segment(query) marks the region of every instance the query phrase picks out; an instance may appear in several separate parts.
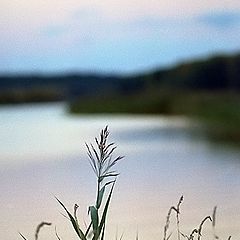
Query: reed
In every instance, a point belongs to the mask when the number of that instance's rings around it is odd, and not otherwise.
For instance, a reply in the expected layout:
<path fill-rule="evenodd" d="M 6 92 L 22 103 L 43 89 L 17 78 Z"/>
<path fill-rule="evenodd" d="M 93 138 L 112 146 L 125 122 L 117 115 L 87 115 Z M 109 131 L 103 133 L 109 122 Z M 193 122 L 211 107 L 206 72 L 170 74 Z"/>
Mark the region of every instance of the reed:
<path fill-rule="evenodd" d="M 95 144 L 90 143 L 90 144 L 85 143 L 87 149 L 87 153 L 90 165 L 96 177 L 96 195 L 95 204 L 88 207 L 89 224 L 84 227 L 84 224 L 80 224 L 77 216 L 77 212 L 79 207 L 76 203 L 73 208 L 73 214 L 68 210 L 61 200 L 55 197 L 57 201 L 66 213 L 66 216 L 69 220 L 79 240 L 105 240 L 105 235 L 106 223 L 108 211 L 114 188 L 119 173 L 114 169 L 115 165 L 124 157 L 122 156 L 114 157 L 116 148 L 114 142 L 108 143 L 109 131 L 107 125 L 103 130 L 101 130 L 99 138 L 95 138 Z M 188 240 L 201 240 L 204 224 L 209 220 L 212 224 L 212 238 L 215 240 L 220 239 L 216 234 L 215 228 L 216 224 L 216 215 L 217 207 L 215 206 L 211 216 L 207 216 L 200 222 L 199 226 L 195 228 L 188 234 L 183 233 L 180 228 L 180 207 L 183 202 L 183 196 L 181 196 L 176 206 L 171 206 L 168 211 L 166 218 L 166 222 L 163 231 L 163 240 L 168 240 L 172 238 L 172 232 L 168 233 L 171 222 L 170 221 L 172 214 L 175 213 L 176 223 L 177 240 L 187 239 Z M 35 240 L 38 240 L 40 230 L 45 226 L 49 226 L 52 224 L 48 222 L 42 222 L 37 227 L 35 233 Z M 58 240 L 62 240 L 57 231 L 55 226 L 55 235 Z M 24 240 L 28 240 L 20 231 L 19 234 Z M 137 229 L 136 240 L 139 240 L 139 231 Z M 123 234 L 122 234 L 119 240 L 123 240 Z M 116 235 L 116 240 L 119 238 Z M 231 236 L 227 238 L 230 240 Z"/>
<path fill-rule="evenodd" d="M 75 231 L 80 240 L 87 240 L 90 236 L 93 240 L 104 239 L 106 224 L 107 215 L 116 179 L 119 174 L 112 168 L 124 157 L 122 156 L 113 157 L 114 152 L 116 148 L 115 143 L 108 143 L 109 131 L 107 125 L 101 132 L 99 138 L 95 138 L 95 147 L 92 143 L 88 144 L 86 142 L 87 153 L 89 158 L 89 162 L 92 169 L 96 176 L 97 187 L 96 194 L 96 198 L 95 205 L 89 206 L 88 211 L 89 216 L 90 214 L 90 222 L 87 228 L 84 230 L 82 226 L 81 227 L 77 218 L 77 211 L 78 207 L 75 203 L 73 216 L 61 201 L 57 197 L 56 199 L 66 212 Z M 110 188 L 105 204 L 105 205 L 102 204 L 108 185 Z M 102 212 L 102 214 L 99 213 Z"/>

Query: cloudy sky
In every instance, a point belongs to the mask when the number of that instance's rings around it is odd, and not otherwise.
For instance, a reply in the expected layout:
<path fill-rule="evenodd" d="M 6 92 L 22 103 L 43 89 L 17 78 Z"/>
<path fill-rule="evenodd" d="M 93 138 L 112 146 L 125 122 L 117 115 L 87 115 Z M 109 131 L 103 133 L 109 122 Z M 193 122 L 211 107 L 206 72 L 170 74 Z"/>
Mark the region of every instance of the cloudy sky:
<path fill-rule="evenodd" d="M 97 71 L 112 72 L 128 72 L 141 71 L 159 66 L 164 66 L 184 60 L 217 53 L 229 53 L 240 51 L 240 0 L 177 0 L 173 1 L 153 0 L 123 0 L 119 1 L 109 0 L 46 0 L 42 1 L 32 0 L 0 0 L 0 72 L 33 72 Z"/>

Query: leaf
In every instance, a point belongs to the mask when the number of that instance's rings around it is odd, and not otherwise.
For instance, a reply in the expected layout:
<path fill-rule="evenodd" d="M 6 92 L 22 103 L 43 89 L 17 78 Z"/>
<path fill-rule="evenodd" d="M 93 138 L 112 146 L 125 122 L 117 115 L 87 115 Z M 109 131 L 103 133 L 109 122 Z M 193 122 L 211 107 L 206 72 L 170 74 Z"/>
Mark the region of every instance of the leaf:
<path fill-rule="evenodd" d="M 92 225 L 92 222 L 91 222 L 88 227 L 85 233 L 85 234 L 86 239 L 88 235 Z"/>
<path fill-rule="evenodd" d="M 84 234 L 80 228 L 79 227 L 77 223 L 74 218 L 64 205 L 59 199 L 55 197 L 56 199 L 59 203 L 64 209 L 67 213 L 73 226 L 73 227 L 77 234 L 79 238 L 83 240 L 87 240 Z"/>
<path fill-rule="evenodd" d="M 96 208 L 99 209 L 101 205 L 105 190 L 105 185 L 104 185 L 99 192 L 99 194 L 97 200 Z"/>
<path fill-rule="evenodd" d="M 103 228 L 104 224 L 105 225 L 107 213 L 110 202 L 114 187 L 115 183 L 115 181 L 114 181 L 109 194 L 107 201 L 105 205 L 103 213 L 99 227 L 99 233 L 100 235 Z"/>
<path fill-rule="evenodd" d="M 90 144 L 93 152 L 94 152 L 95 156 L 99 163 L 100 159 L 97 152 L 92 144 Z"/>
<path fill-rule="evenodd" d="M 104 240 L 105 232 L 105 224 L 104 224 L 102 233 L 101 240 Z"/>
<path fill-rule="evenodd" d="M 112 177 L 116 177 L 120 174 L 117 173 L 109 174 L 108 173 L 104 175 L 99 178 L 100 183 L 101 182 L 105 179 L 103 178 Z"/>
<path fill-rule="evenodd" d="M 96 208 L 99 209 L 101 205 L 105 190 L 105 187 L 110 184 L 114 182 L 115 181 L 110 181 L 104 184 L 104 185 L 99 192 L 98 198 L 97 201 Z"/>
<path fill-rule="evenodd" d="M 90 206 L 89 209 L 90 209 L 91 219 L 92 222 L 94 235 L 97 235 L 98 235 L 98 226 L 99 220 L 98 213 L 97 209 L 93 206 Z M 98 236 L 96 238 L 97 240 Z"/>

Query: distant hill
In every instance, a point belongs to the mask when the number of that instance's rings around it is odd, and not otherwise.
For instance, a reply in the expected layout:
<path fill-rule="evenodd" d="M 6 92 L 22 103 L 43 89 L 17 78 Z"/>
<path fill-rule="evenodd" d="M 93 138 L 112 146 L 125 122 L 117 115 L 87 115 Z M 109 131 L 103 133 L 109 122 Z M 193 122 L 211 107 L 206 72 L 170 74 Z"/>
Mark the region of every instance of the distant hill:
<path fill-rule="evenodd" d="M 167 69 L 163 69 L 157 70 L 144 74 L 136 76 L 136 78 L 142 79 L 146 79 L 152 82 L 154 85 L 164 87 L 187 89 L 198 90 L 236 90 L 240 90 L 240 54 L 230 56 L 228 55 L 220 55 L 204 59 L 200 59 L 179 64 L 177 66 Z"/>
<path fill-rule="evenodd" d="M 28 102 L 51 101 L 68 100 L 72 100 L 77 97 L 82 96 L 89 96 L 97 94 L 101 94 L 112 91 L 115 91 L 116 86 L 120 80 L 120 77 L 116 76 L 94 75 L 73 74 L 65 75 L 53 75 L 49 76 L 45 75 L 38 75 L 28 75 L 0 76 L 0 102 L 4 103 L 11 102 L 9 103 Z"/>
<path fill-rule="evenodd" d="M 191 61 L 166 69 L 158 69 L 149 72 L 127 76 L 115 75 L 91 74 L 78 74 L 52 75 L 51 76 L 38 74 L 12 75 L 4 75 L 0 76 L 0 103 L 13 103 L 30 102 L 53 101 L 65 100 L 72 101 L 77 98 L 106 95 L 129 95 L 145 91 L 152 88 L 157 89 L 169 88 L 174 89 L 207 90 L 213 91 L 222 90 L 231 90 L 240 91 L 240 54 L 230 56 L 226 55 L 217 56 L 205 59 Z"/>

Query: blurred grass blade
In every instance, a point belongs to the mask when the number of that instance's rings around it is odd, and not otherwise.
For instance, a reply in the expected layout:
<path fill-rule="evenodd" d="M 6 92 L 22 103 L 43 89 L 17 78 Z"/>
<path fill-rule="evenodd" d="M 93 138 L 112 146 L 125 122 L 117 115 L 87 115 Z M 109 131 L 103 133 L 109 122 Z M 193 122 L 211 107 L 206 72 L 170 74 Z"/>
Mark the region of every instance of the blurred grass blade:
<path fill-rule="evenodd" d="M 58 240 L 62 240 L 61 239 L 58 234 L 57 231 L 56 225 L 55 227 L 55 234 Z"/>
<path fill-rule="evenodd" d="M 80 239 L 85 240 L 87 240 L 84 234 L 80 228 L 79 228 L 78 224 L 75 220 L 74 218 L 64 205 L 59 199 L 55 197 L 56 199 L 59 203 L 64 209 L 67 213 L 73 226 L 73 227 Z"/>
<path fill-rule="evenodd" d="M 216 221 L 216 216 L 217 206 L 215 206 L 213 210 L 212 219 L 212 226 L 215 227 Z"/>
<path fill-rule="evenodd" d="M 88 227 L 85 233 L 85 237 L 86 239 L 88 235 L 92 225 L 92 222 L 91 222 Z"/>
<path fill-rule="evenodd" d="M 25 238 L 19 231 L 19 235 L 25 240 L 27 240 L 27 238 Z"/>

